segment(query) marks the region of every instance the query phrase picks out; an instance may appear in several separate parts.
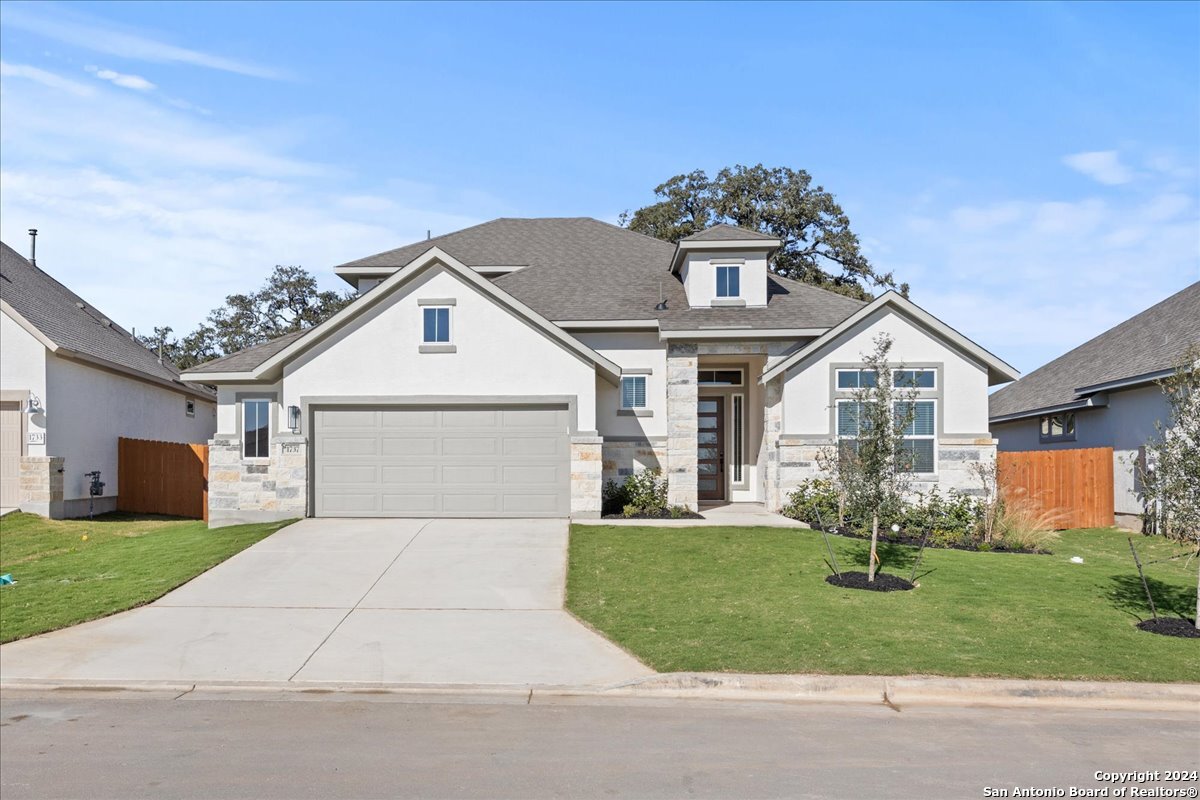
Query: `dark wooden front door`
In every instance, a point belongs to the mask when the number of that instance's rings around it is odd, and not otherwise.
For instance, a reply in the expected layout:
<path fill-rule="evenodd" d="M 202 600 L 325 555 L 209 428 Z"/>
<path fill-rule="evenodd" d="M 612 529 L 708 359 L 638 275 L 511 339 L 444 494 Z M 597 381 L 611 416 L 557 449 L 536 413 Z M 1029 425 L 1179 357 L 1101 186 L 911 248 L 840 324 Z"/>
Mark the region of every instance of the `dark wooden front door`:
<path fill-rule="evenodd" d="M 703 397 L 698 400 L 698 448 L 697 452 L 698 480 L 698 500 L 703 501 L 719 501 L 726 500 L 725 439 L 724 397 Z"/>

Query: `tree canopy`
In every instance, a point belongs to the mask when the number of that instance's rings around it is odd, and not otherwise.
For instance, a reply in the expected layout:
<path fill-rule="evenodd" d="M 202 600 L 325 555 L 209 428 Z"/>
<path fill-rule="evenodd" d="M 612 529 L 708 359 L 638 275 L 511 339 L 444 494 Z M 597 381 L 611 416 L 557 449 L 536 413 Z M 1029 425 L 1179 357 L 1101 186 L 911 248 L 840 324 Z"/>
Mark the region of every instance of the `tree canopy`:
<path fill-rule="evenodd" d="M 216 358 L 294 332 L 317 325 L 343 308 L 353 299 L 353 294 L 318 290 L 316 279 L 302 267 L 276 265 L 266 282 L 252 293 L 227 295 L 224 305 L 212 310 L 207 317 L 194 331 L 181 338 L 172 338 L 173 330 L 170 326 L 155 327 L 153 335 L 137 337 L 143 345 L 157 351 L 161 346 L 163 356 L 183 371 Z"/>
<path fill-rule="evenodd" d="M 849 219 L 832 194 L 813 182 L 808 172 L 784 167 L 768 168 L 761 164 L 751 167 L 740 165 L 724 168 L 712 179 L 702 169 L 673 177 L 653 190 L 660 201 L 621 216 L 622 226 L 672 243 L 721 222 L 767 233 L 784 242 L 774 257 L 771 269 L 777 274 L 862 299 L 870 299 L 873 289 L 896 289 L 907 296 L 908 284 L 897 284 L 892 273 L 878 273 L 862 253 L 857 235 L 851 230 Z"/>

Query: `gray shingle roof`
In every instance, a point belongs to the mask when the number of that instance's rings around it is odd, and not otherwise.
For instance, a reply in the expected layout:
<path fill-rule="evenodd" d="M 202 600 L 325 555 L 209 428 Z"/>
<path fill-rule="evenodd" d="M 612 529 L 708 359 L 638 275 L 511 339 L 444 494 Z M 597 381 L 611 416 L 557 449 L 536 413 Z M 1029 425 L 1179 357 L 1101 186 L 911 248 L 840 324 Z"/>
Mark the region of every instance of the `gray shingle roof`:
<path fill-rule="evenodd" d="M 179 381 L 179 372 L 169 362 L 159 363 L 157 355 L 137 342 L 132 335 L 7 245 L 0 242 L 0 297 L 48 339 L 60 347 L 87 357 L 99 359 L 162 381 L 166 381 L 201 395 L 211 395 L 212 391 L 206 387 Z"/>
<path fill-rule="evenodd" d="M 379 268 L 382 273 L 404 267 L 435 245 L 470 267 L 495 266 L 521 266 L 525 268 L 496 278 L 493 283 L 548 319 L 562 321 L 659 319 L 662 330 L 687 330 L 732 325 L 762 329 L 832 327 L 864 305 L 861 301 L 788 279 L 771 276 L 766 308 L 689 309 L 682 282 L 668 271 L 676 250 L 673 244 L 590 218 L 501 219 L 345 263 L 341 267 Z M 299 333 L 196 367 L 192 372 L 243 371 L 258 366 L 304 333 Z M 655 311 L 661 291 L 669 306 L 666 312 Z"/>
<path fill-rule="evenodd" d="M 308 332 L 311 328 L 280 336 L 267 342 L 198 365 L 188 370 L 189 373 L 206 373 L 237 372 L 251 370 L 263 363 Z"/>
<path fill-rule="evenodd" d="M 667 271 L 676 251 L 670 243 L 590 218 L 554 218 L 522 219 L 504 218 L 340 265 L 344 267 L 401 268 L 435 245 L 469 266 L 523 266 L 527 268 L 497 278 L 494 283 L 550 320 L 618 320 L 662 318 L 664 327 L 687 328 L 709 323 L 710 317 L 729 310 L 689 309 L 681 281 Z M 815 287 L 776 277 L 765 309 L 739 309 L 739 323 L 759 328 L 798 327 L 830 327 L 862 306 L 861 302 Z M 661 286 L 669 312 L 655 312 Z M 722 226 L 741 235 L 748 232 L 731 226 Z"/>
<path fill-rule="evenodd" d="M 1190 345 L 1200 344 L 1200 282 L 1197 282 L 1016 381 L 991 395 L 989 413 L 992 418 L 1007 416 L 1070 403 L 1082 398 L 1074 389 L 1141 376 L 1175 367 Z"/>
<path fill-rule="evenodd" d="M 779 240 L 777 237 L 754 230 L 740 227 L 724 223 L 720 223 L 690 236 L 684 238 L 680 241 L 735 241 L 758 240 Z"/>

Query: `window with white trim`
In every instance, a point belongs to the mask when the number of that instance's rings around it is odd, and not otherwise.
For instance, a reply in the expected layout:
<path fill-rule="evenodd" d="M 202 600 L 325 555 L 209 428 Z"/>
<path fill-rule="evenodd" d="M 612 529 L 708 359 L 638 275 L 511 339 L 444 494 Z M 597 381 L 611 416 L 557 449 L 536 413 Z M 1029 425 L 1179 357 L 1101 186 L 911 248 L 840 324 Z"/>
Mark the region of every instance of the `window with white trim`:
<path fill-rule="evenodd" d="M 451 342 L 451 309 L 447 306 L 424 306 L 423 311 L 423 342 L 427 344 L 447 344 Z"/>
<path fill-rule="evenodd" d="M 723 297 L 735 298 L 740 297 L 740 266 L 730 265 L 716 266 L 717 297 Z"/>
<path fill-rule="evenodd" d="M 917 400 L 912 402 L 912 418 L 903 430 L 904 442 L 902 448 L 909 471 L 916 473 L 932 473 L 936 471 L 936 400 Z M 859 435 L 867 421 L 864 412 L 864 404 L 855 400 L 842 399 L 837 401 L 836 410 L 837 437 L 839 442 L 839 452 L 857 453 Z M 909 401 L 898 401 L 893 404 L 893 419 L 908 417 Z"/>
<path fill-rule="evenodd" d="M 936 389 L 936 369 L 899 369 L 893 371 L 893 385 L 900 388 L 919 389 Z"/>
<path fill-rule="evenodd" d="M 1064 414 L 1045 415 L 1040 418 L 1039 438 L 1040 442 L 1075 441 L 1076 437 L 1076 422 L 1074 413 L 1062 413 Z"/>
<path fill-rule="evenodd" d="M 195 404 L 195 399 L 187 398 L 185 402 L 185 415 L 188 417 L 195 417 L 195 413 L 196 409 Z"/>
<path fill-rule="evenodd" d="M 270 442 L 270 410 L 271 400 L 264 398 L 242 400 L 243 442 L 243 458 L 268 458 Z"/>
<path fill-rule="evenodd" d="M 911 406 L 912 417 L 903 430 L 904 442 L 902 449 L 905 453 L 909 471 L 916 473 L 932 473 L 936 471 L 936 400 L 916 400 L 911 402 L 907 401 L 894 402 L 894 418 L 901 419 L 908 417 Z"/>
<path fill-rule="evenodd" d="M 836 374 L 836 385 L 838 389 L 874 388 L 877 384 L 877 375 L 874 370 L 862 369 L 837 369 Z"/>
<path fill-rule="evenodd" d="M 642 375 L 621 376 L 621 409 L 638 409 L 646 407 L 646 376 Z"/>

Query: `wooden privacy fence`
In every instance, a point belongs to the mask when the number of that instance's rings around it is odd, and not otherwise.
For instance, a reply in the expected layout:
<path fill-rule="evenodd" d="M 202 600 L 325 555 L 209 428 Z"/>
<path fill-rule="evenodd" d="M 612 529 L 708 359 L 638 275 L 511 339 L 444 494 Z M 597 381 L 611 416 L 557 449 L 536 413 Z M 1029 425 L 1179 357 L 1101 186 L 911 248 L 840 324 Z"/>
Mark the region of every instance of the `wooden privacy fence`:
<path fill-rule="evenodd" d="M 118 438 L 118 481 L 117 510 L 130 512 L 162 514 L 208 520 L 208 446 L 203 444 L 190 444 L 122 438 Z"/>
<path fill-rule="evenodd" d="M 1114 524 L 1113 448 L 1088 448 L 1035 451 L 998 452 L 998 481 L 1008 495 L 1024 495 L 1042 511 L 1055 515 L 1057 528 L 1108 527 Z"/>

